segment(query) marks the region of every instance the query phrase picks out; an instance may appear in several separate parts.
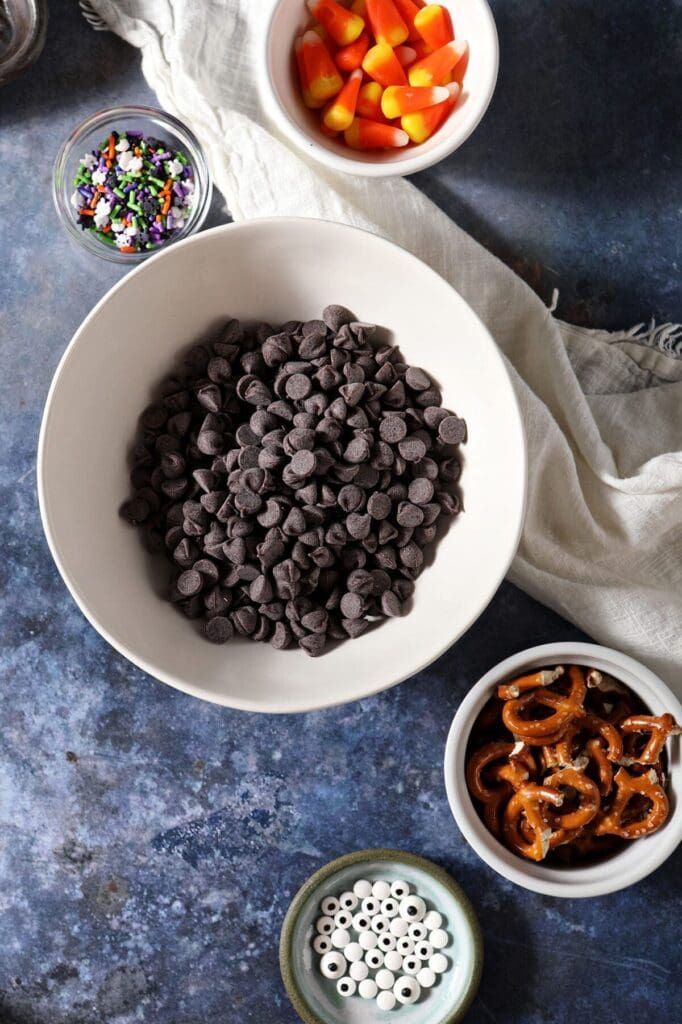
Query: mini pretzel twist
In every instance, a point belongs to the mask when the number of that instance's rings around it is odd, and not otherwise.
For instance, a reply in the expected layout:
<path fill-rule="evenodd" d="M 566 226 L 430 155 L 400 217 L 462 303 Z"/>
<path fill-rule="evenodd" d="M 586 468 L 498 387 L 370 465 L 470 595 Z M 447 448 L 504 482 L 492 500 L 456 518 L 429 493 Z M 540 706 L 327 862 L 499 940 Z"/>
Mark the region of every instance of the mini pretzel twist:
<path fill-rule="evenodd" d="M 544 859 L 549 849 L 552 832 L 551 824 L 547 812 L 547 806 L 560 807 L 564 800 L 563 794 L 557 789 L 542 785 L 527 783 L 520 787 L 512 796 L 506 806 L 503 818 L 503 836 L 505 843 L 522 856 L 530 860 L 539 861 Z M 523 820 L 532 831 L 533 837 L 530 841 L 524 836 L 521 826 Z"/>
<path fill-rule="evenodd" d="M 563 738 L 556 746 L 556 751 L 563 764 L 570 764 L 574 755 L 573 744 L 579 732 L 584 731 L 597 735 L 604 739 L 608 747 L 607 756 L 611 761 L 618 762 L 623 756 L 623 746 L 622 739 L 616 727 L 598 716 L 590 713 L 584 713 L 579 719 L 574 721 L 566 728 Z"/>
<path fill-rule="evenodd" d="M 636 763 L 653 765 L 659 761 L 662 750 L 670 735 L 679 735 L 682 731 L 671 714 L 667 713 L 659 716 L 639 715 L 633 715 L 623 720 L 618 727 L 625 736 L 640 733 L 648 734 L 649 738 L 641 754 L 632 758 Z"/>
<path fill-rule="evenodd" d="M 572 767 L 565 767 L 549 776 L 544 780 L 544 784 L 559 790 L 563 787 L 569 787 L 575 790 L 579 796 L 579 805 L 574 811 L 552 816 L 552 820 L 556 821 L 565 830 L 580 829 L 594 819 L 600 808 L 600 794 L 598 786 L 587 776 L 582 772 Z"/>
<path fill-rule="evenodd" d="M 554 741 L 553 736 L 564 729 L 577 716 L 581 714 L 586 691 L 586 684 L 583 672 L 578 666 L 569 666 L 570 692 L 564 696 L 545 687 L 532 690 L 524 695 L 506 702 L 502 711 L 503 722 L 510 732 L 519 737 L 525 742 L 543 745 Z M 553 713 L 542 719 L 524 718 L 525 713 L 539 707 L 553 708 Z"/>
<path fill-rule="evenodd" d="M 621 766 L 614 778 L 616 793 L 611 808 L 597 818 L 594 834 L 598 836 L 615 835 L 625 839 L 635 839 L 653 833 L 665 822 L 669 809 L 669 801 L 663 788 L 659 783 L 656 773 L 653 769 L 641 776 L 634 776 Z M 625 818 L 628 805 L 637 796 L 644 797 L 650 804 L 643 816 L 639 815 L 629 822 Z"/>

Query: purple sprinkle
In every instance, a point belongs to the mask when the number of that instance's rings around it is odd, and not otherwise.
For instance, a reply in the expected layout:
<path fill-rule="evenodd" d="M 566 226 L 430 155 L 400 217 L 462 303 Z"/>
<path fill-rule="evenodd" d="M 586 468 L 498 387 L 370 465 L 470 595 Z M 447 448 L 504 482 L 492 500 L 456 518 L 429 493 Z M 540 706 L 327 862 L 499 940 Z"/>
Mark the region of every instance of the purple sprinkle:
<path fill-rule="evenodd" d="M 123 192 L 127 194 L 132 191 L 135 187 L 134 183 L 129 183 L 128 185 L 124 186 Z"/>
<path fill-rule="evenodd" d="M 172 216 L 168 213 L 166 220 L 166 225 L 168 229 L 168 230 L 172 230 L 173 226 L 173 220 Z"/>
<path fill-rule="evenodd" d="M 82 185 L 77 188 L 78 192 L 85 198 L 91 198 L 92 192 L 91 187 Z"/>
<path fill-rule="evenodd" d="M 173 187 L 173 191 L 177 196 L 181 198 L 184 196 L 184 192 L 182 188 L 179 184 L 175 183 Z"/>
<path fill-rule="evenodd" d="M 171 155 L 170 151 L 167 151 L 163 153 L 157 153 L 156 156 L 161 160 L 171 159 Z"/>

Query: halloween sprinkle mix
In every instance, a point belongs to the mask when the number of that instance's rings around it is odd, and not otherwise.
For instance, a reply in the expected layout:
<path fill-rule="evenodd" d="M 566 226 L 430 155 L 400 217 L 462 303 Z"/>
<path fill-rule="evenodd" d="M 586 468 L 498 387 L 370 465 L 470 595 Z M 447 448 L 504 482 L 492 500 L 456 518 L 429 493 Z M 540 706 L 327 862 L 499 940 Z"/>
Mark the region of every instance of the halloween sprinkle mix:
<path fill-rule="evenodd" d="M 71 203 L 76 212 L 78 224 L 105 244 L 116 248 L 123 253 L 136 253 L 157 249 L 182 229 L 192 208 L 195 186 L 192 168 L 182 151 L 173 149 L 164 142 L 137 131 L 113 132 L 99 147 L 85 154 L 81 160 L 74 180 L 75 190 L 71 197 Z"/>

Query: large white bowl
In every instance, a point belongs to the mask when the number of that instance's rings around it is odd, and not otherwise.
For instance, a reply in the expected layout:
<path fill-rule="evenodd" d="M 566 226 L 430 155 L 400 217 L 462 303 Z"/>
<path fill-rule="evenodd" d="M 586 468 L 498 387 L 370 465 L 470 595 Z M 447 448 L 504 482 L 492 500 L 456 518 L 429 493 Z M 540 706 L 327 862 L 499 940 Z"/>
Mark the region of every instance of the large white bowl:
<path fill-rule="evenodd" d="M 96 629 L 119 651 L 150 674 L 193 695 L 240 709 L 271 712 L 303 711 L 354 700 L 388 687 L 423 669 L 462 634 L 488 605 L 514 554 L 522 525 L 526 484 L 525 445 L 519 411 L 503 361 L 490 335 L 463 299 L 432 270 L 405 251 L 376 236 L 339 224 L 303 219 L 273 219 L 221 227 L 176 244 L 127 276 L 98 303 L 74 336 L 56 372 L 45 408 L 38 453 L 38 487 L 43 524 L 52 553 L 73 598 Z M 435 560 L 418 581 L 412 611 L 314 660 L 299 651 L 278 652 L 268 645 L 240 640 L 216 647 L 197 634 L 195 626 L 155 593 L 153 583 L 157 562 L 143 551 L 138 533 L 120 519 L 117 510 L 129 491 L 126 457 L 141 410 L 150 402 L 152 387 L 171 370 L 176 354 L 191 342 L 210 335 L 230 317 L 276 323 L 319 316 L 324 305 L 344 303 L 360 318 L 386 327 L 408 361 L 427 368 L 442 385 L 445 403 L 467 419 L 469 430 L 462 480 L 465 512 L 453 522 L 437 550 Z"/>
<path fill-rule="evenodd" d="M 653 673 L 639 662 L 617 651 L 597 645 L 576 642 L 547 644 L 520 652 L 495 666 L 469 691 L 457 711 L 448 736 L 444 763 L 446 790 L 453 815 L 465 839 L 485 862 L 497 872 L 518 885 L 536 892 L 555 897 L 581 898 L 601 896 L 627 887 L 649 875 L 673 853 L 682 839 L 682 801 L 680 797 L 682 766 L 680 737 L 673 737 L 667 745 L 668 767 L 667 789 L 671 808 L 668 820 L 660 830 L 647 837 L 629 842 L 615 854 L 585 866 L 552 867 L 526 860 L 509 850 L 490 833 L 479 816 L 468 791 L 465 776 L 466 750 L 472 727 L 498 684 L 544 666 L 576 664 L 591 667 L 611 675 L 629 687 L 655 715 L 670 712 L 678 722 L 682 722 L 682 706 L 670 689 Z"/>
<path fill-rule="evenodd" d="M 273 9 L 263 44 L 261 83 L 267 111 L 286 135 L 308 156 L 335 170 L 363 176 L 380 177 L 408 175 L 429 167 L 448 156 L 462 145 L 475 129 L 486 112 L 496 85 L 499 63 L 499 47 L 495 23 L 487 0 L 440 0 L 451 13 L 456 36 L 469 42 L 470 53 L 461 95 L 455 110 L 440 129 L 424 144 L 388 151 L 353 151 L 341 140 L 327 137 L 321 132 L 319 111 L 310 111 L 302 102 L 293 54 L 294 40 L 311 21 L 305 0 L 278 0 Z"/>

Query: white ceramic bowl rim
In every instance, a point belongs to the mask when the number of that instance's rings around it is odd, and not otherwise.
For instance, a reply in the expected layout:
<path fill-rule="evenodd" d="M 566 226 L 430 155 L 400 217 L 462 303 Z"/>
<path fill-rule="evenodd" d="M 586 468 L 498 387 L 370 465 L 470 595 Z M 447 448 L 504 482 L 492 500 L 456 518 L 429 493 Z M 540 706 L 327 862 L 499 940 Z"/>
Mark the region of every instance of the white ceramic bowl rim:
<path fill-rule="evenodd" d="M 304 131 L 294 120 L 271 76 L 271 48 L 281 43 L 273 38 L 273 28 L 276 24 L 279 8 L 284 3 L 300 3 L 302 16 L 305 12 L 304 0 L 278 0 L 273 6 L 263 38 L 261 55 L 263 88 L 273 112 L 279 116 L 279 123 L 291 141 L 303 149 L 305 153 L 330 168 L 369 177 L 405 176 L 426 169 L 448 156 L 468 139 L 483 118 L 492 98 L 496 85 L 499 67 L 499 44 L 495 22 L 487 0 L 471 0 L 483 22 L 486 43 L 490 51 L 488 75 L 484 87 L 472 99 L 472 115 L 465 118 L 461 127 L 456 131 L 444 131 L 424 145 L 399 152 L 395 159 L 384 155 L 380 160 L 364 159 L 334 151 L 325 144 L 324 136 L 317 137 Z"/>
<path fill-rule="evenodd" d="M 46 453 L 52 440 L 53 407 L 62 377 L 80 342 L 107 303 L 141 274 L 149 274 L 159 261 L 176 259 L 186 247 L 205 247 L 208 253 L 218 249 L 218 238 L 252 232 L 252 244 L 266 244 L 273 228 L 289 239 L 297 228 L 309 246 L 315 227 L 323 225 L 324 243 L 334 245 L 345 265 L 353 234 L 366 237 L 375 260 L 381 260 L 381 254 L 396 250 L 403 259 L 404 249 L 378 236 L 349 226 L 303 218 L 266 218 L 254 221 L 222 226 L 173 244 L 126 276 L 98 302 L 71 340 L 57 368 L 48 395 L 39 438 L 37 476 L 39 504 L 48 545 L 66 585 L 79 608 L 96 630 L 118 651 L 147 673 L 189 694 L 242 710 L 284 713 L 314 710 L 369 696 L 416 674 L 438 657 L 473 623 L 489 602 L 505 574 L 520 539 L 527 495 L 526 454 L 521 416 L 504 361 L 483 324 L 467 304 L 431 268 L 407 253 L 427 281 L 449 289 L 458 308 L 465 309 L 467 322 L 475 327 L 480 345 L 484 340 L 486 365 L 495 368 L 496 388 L 504 388 L 505 430 L 514 437 L 512 513 L 498 533 L 495 560 L 477 582 L 477 596 L 461 613 L 455 630 L 446 635 L 441 625 L 437 640 L 410 649 L 410 658 L 381 660 L 382 671 L 372 662 L 370 679 L 365 678 L 363 637 L 353 642 L 353 647 L 346 655 L 354 666 L 349 672 L 344 661 L 348 683 L 340 694 L 333 686 L 316 685 L 314 695 L 309 690 L 284 692 L 254 699 L 248 686 L 241 685 L 227 694 L 204 685 L 200 675 L 179 672 L 160 667 L 131 648 L 120 629 L 112 629 L 90 607 L 76 570 L 71 571 L 59 547 L 64 528 L 63 522 L 58 534 L 52 529 L 52 492 L 45 489 L 48 476 Z M 485 407 L 479 402 L 481 416 L 486 416 Z M 343 232 L 348 238 L 338 238 L 336 232 Z"/>
<path fill-rule="evenodd" d="M 495 685 L 526 670 L 546 665 L 575 663 L 590 666 L 613 675 L 629 687 L 657 714 L 666 709 L 682 722 L 682 706 L 670 689 L 652 672 L 634 659 L 617 651 L 596 644 L 564 642 L 546 644 L 519 652 L 496 665 L 476 683 L 463 700 L 452 723 L 447 740 L 444 764 L 446 790 L 453 815 L 466 841 L 490 867 L 517 885 L 550 896 L 577 898 L 600 896 L 623 889 L 650 874 L 670 856 L 682 840 L 682 803 L 675 790 L 673 765 L 679 775 L 679 737 L 674 738 L 674 753 L 668 748 L 669 765 L 668 794 L 671 799 L 671 816 L 661 830 L 648 837 L 634 841 L 614 855 L 594 864 L 573 868 L 548 867 L 525 860 L 507 849 L 491 835 L 480 818 L 467 789 L 465 778 L 466 749 L 471 729 Z"/>

